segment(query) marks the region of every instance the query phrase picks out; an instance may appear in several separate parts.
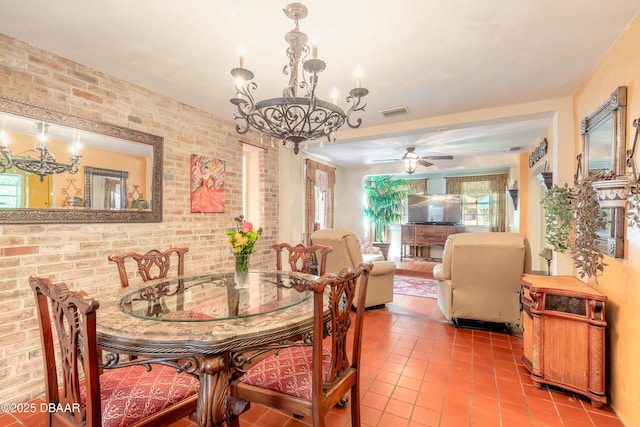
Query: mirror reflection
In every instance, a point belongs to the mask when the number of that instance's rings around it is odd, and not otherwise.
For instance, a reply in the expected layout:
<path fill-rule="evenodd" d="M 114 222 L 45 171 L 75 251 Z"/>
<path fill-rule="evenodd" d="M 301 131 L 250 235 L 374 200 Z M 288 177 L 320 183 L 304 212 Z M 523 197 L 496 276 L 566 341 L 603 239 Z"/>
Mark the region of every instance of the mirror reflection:
<path fill-rule="evenodd" d="M 608 117 L 605 121 L 601 122 L 598 127 L 589 133 L 589 159 L 588 170 L 590 173 L 600 170 L 606 173 L 611 171 L 612 165 L 612 160 L 611 156 L 613 136 L 612 118 Z"/>
<path fill-rule="evenodd" d="M 0 223 L 101 222 L 158 222 L 162 220 L 162 157 L 163 141 L 161 137 L 44 108 L 0 97 Z"/>
<path fill-rule="evenodd" d="M 153 152 L 151 146 L 123 140 L 100 134 L 85 132 L 59 125 L 46 123 L 3 113 L 0 117 L 0 141 L 3 157 L 0 167 L 0 207 L 5 208 L 76 208 L 118 210 L 131 208 L 133 201 L 126 198 L 133 189 L 127 187 L 127 176 L 143 193 L 150 194 L 149 170 L 152 165 Z M 70 184 L 74 187 L 74 194 L 69 193 Z"/>

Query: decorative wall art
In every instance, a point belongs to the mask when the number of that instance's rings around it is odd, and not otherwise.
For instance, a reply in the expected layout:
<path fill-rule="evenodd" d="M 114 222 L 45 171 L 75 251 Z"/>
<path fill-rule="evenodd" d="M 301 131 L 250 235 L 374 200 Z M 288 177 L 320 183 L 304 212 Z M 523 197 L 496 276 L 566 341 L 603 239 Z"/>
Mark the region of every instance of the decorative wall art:
<path fill-rule="evenodd" d="M 191 190 L 190 197 L 192 213 L 202 212 L 207 213 L 219 213 L 224 212 L 225 200 L 225 161 L 210 157 L 192 154 L 191 159 Z"/>

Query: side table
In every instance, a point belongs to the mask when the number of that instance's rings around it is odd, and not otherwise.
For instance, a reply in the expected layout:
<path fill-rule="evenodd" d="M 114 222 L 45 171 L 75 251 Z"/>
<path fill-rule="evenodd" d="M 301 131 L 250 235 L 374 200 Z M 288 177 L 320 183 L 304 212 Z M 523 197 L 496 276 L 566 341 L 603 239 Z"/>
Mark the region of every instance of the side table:
<path fill-rule="evenodd" d="M 572 276 L 548 276 L 525 274 L 522 279 L 523 331 L 523 361 L 530 374 L 535 386 L 540 387 L 543 383 L 570 390 L 588 397 L 595 408 L 607 403 L 605 392 L 605 332 L 606 328 L 605 311 L 606 296 Z"/>

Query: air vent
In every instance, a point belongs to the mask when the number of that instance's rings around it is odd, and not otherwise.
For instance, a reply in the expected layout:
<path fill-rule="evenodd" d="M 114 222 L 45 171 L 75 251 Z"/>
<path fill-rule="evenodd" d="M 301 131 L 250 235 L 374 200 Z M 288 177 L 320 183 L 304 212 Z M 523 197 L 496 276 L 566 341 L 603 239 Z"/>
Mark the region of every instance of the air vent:
<path fill-rule="evenodd" d="M 405 115 L 409 113 L 409 111 L 408 107 L 404 106 L 399 106 L 401 107 L 389 108 L 391 109 L 381 110 L 380 113 L 382 114 L 386 117 L 388 118 L 403 115 Z"/>
<path fill-rule="evenodd" d="M 511 147 L 507 150 L 511 152 L 512 151 L 520 151 L 524 148 L 521 146 L 513 146 L 515 147 Z"/>

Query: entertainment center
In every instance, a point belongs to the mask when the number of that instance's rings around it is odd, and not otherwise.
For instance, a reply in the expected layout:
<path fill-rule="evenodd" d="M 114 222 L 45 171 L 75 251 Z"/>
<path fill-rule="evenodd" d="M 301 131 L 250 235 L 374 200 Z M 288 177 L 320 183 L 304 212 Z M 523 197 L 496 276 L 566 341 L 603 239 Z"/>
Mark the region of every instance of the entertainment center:
<path fill-rule="evenodd" d="M 427 195 L 410 195 L 408 202 L 408 223 L 401 226 L 401 261 L 406 257 L 431 259 L 431 246 L 443 247 L 449 235 L 464 232 L 466 227 L 459 225 L 461 221 L 461 200 L 459 194 L 429 194 Z"/>
<path fill-rule="evenodd" d="M 403 224 L 401 227 L 401 252 L 400 257 L 401 261 L 406 257 L 410 257 L 432 259 L 431 254 L 431 247 L 435 246 L 439 247 L 443 247 L 449 235 L 464 232 L 466 227 L 459 225 L 444 225 L 422 224 Z"/>

